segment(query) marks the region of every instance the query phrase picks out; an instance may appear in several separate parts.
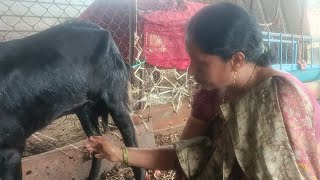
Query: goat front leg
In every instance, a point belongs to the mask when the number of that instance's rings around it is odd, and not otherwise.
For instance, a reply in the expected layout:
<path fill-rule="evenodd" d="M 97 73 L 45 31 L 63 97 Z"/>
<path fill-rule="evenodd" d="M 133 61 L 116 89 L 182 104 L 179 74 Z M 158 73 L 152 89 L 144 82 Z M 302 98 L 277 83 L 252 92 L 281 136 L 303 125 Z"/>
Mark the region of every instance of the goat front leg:
<path fill-rule="evenodd" d="M 1 148 L 0 151 L 0 179 L 3 180 L 22 180 L 22 173 L 21 156 L 20 152 L 16 149 L 9 149 Z"/>
<path fill-rule="evenodd" d="M 76 114 L 78 117 L 85 132 L 87 136 L 87 137 L 101 135 L 100 131 L 99 130 L 97 122 L 98 122 L 98 115 L 90 108 L 92 107 L 85 105 L 87 106 L 82 107 Z M 92 163 L 92 164 L 89 175 L 87 179 L 90 180 L 95 180 L 99 179 L 99 175 L 101 164 L 101 159 L 98 159 L 93 156 Z"/>

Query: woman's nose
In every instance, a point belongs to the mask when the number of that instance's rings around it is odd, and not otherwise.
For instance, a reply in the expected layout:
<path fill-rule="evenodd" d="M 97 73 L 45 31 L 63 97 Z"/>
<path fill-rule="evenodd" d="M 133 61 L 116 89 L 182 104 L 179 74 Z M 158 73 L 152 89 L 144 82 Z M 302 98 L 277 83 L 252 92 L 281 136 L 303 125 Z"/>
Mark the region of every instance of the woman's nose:
<path fill-rule="evenodd" d="M 192 64 L 191 66 L 190 64 L 187 70 L 188 74 L 192 76 L 194 75 L 194 72 Z"/>

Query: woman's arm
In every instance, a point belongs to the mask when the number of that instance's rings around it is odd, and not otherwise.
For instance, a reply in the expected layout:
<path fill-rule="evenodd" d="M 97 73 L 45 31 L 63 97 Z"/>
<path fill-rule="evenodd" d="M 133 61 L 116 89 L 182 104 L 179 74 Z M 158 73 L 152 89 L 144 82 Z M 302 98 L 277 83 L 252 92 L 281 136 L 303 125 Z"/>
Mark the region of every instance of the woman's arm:
<path fill-rule="evenodd" d="M 198 90 L 193 96 L 193 98 L 191 114 L 189 117 L 187 122 L 180 139 L 189 139 L 193 137 L 200 136 L 204 136 L 208 135 L 209 126 L 211 122 L 210 122 L 213 118 L 219 111 L 220 109 L 219 98 L 216 91 L 210 91 L 203 89 Z"/>
<path fill-rule="evenodd" d="M 177 157 L 176 153 L 173 146 L 162 146 L 164 147 L 152 148 L 127 148 L 128 152 L 128 164 L 134 166 L 149 169 L 168 170 L 172 170 L 176 169 Z M 112 162 L 124 162 L 122 148 L 110 142 L 102 136 L 94 136 L 90 137 L 86 146 L 87 149 L 90 153 L 95 152 L 95 157 L 99 158 L 103 158 L 107 159 Z"/>
<path fill-rule="evenodd" d="M 194 117 L 195 116 L 190 115 L 181 135 L 180 140 L 190 139 L 194 137 L 207 135 L 209 128 L 209 123 L 208 121 L 204 121 Z M 176 160 L 177 166 L 175 167 L 176 175 L 176 179 L 178 180 L 187 179 L 184 174 L 180 166 L 180 164 L 178 164 L 178 160 Z"/>
<path fill-rule="evenodd" d="M 206 136 L 208 132 L 209 128 L 209 121 L 204 121 L 194 117 L 192 115 L 190 116 L 189 116 L 188 120 L 183 130 L 182 134 L 180 138 L 181 140 L 193 138 L 192 137 L 202 136 Z"/>
<path fill-rule="evenodd" d="M 133 166 L 140 167 L 148 169 L 167 170 L 173 170 L 178 168 L 178 159 L 174 148 L 171 144 L 170 146 L 164 146 L 156 148 L 127 148 L 128 152 L 128 163 Z M 86 146 L 89 152 L 96 152 L 95 156 L 98 158 L 104 158 L 110 161 L 115 162 L 123 162 L 123 155 L 122 148 L 110 142 L 102 136 L 94 136 L 90 137 Z M 190 116 L 183 131 L 181 139 L 187 139 L 198 136 L 203 136 L 207 134 L 208 128 L 208 122 L 200 120 L 191 116 Z"/>
<path fill-rule="evenodd" d="M 176 169 L 177 157 L 176 151 L 175 150 L 172 145 L 168 146 L 164 146 L 156 148 L 145 149 L 135 148 L 128 148 L 128 160 L 129 164 L 134 166 L 141 167 L 148 169 L 167 170 L 172 170 Z"/>

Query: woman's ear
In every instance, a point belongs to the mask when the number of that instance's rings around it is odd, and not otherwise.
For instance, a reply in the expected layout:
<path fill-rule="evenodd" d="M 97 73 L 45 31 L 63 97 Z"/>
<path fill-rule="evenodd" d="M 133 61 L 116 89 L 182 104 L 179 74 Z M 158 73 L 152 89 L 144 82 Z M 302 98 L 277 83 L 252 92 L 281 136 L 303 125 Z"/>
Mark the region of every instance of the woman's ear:
<path fill-rule="evenodd" d="M 238 52 L 234 54 L 233 53 L 231 60 L 232 69 L 234 72 L 238 72 L 245 64 L 245 56 L 242 52 Z"/>

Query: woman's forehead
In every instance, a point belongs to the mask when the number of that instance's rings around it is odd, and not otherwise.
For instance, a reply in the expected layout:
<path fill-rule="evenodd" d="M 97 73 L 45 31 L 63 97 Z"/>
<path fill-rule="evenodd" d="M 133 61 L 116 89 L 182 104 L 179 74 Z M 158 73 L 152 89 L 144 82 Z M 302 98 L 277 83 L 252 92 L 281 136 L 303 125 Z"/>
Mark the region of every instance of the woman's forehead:
<path fill-rule="evenodd" d="M 221 58 L 222 57 L 220 57 L 216 55 L 204 53 L 193 41 L 187 39 L 186 42 L 186 50 L 190 57 L 192 61 L 197 62 L 205 62 L 212 63 L 216 64 L 217 63 L 221 64 L 223 62 Z"/>
<path fill-rule="evenodd" d="M 188 40 L 187 42 L 186 40 L 186 50 L 190 55 L 190 53 L 194 55 L 198 54 L 199 55 L 205 54 L 196 46 L 196 44 L 192 41 Z"/>

